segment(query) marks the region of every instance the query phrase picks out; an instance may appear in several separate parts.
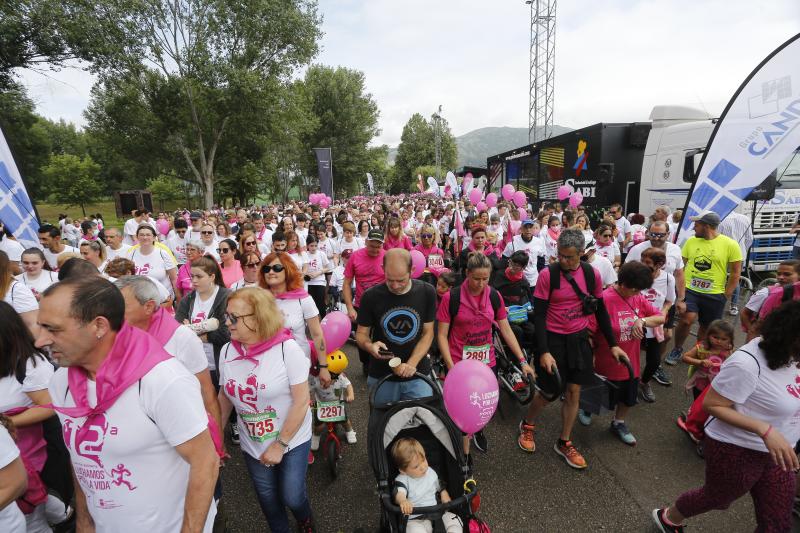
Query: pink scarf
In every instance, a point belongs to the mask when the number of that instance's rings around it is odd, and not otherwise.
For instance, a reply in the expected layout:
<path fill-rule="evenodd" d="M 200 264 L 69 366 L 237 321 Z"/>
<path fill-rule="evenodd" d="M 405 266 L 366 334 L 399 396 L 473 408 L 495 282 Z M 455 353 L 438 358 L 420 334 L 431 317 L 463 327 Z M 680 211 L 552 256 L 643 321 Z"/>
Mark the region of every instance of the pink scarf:
<path fill-rule="evenodd" d="M 496 252 L 494 247 L 490 242 L 485 242 L 482 252 L 486 257 L 490 256 Z M 475 247 L 474 241 L 472 239 L 468 245 L 468 249 L 473 252 L 478 251 Z"/>
<path fill-rule="evenodd" d="M 558 227 L 549 227 L 547 231 L 552 240 L 557 241 L 559 237 L 561 230 L 560 226 Z"/>
<path fill-rule="evenodd" d="M 310 295 L 304 290 L 300 288 L 294 290 L 285 292 L 280 294 L 276 294 L 275 295 L 273 291 L 273 296 L 277 299 L 285 300 L 292 299 L 301 299 L 309 296 Z"/>
<path fill-rule="evenodd" d="M 163 307 L 159 307 L 157 311 L 151 316 L 149 327 L 147 331 L 151 335 L 163 346 L 170 340 L 180 325 Z"/>
<path fill-rule="evenodd" d="M 282 343 L 293 338 L 290 330 L 286 328 L 280 330 L 271 338 L 261 342 L 251 345 L 247 348 L 241 343 L 235 340 L 231 340 L 231 344 L 239 355 L 231 361 L 245 360 L 250 361 L 257 365 L 259 361 L 260 356 L 269 349 L 274 346 Z"/>
<path fill-rule="evenodd" d="M 461 286 L 461 305 L 468 306 L 477 316 L 483 316 L 497 326 L 495 319 L 494 311 L 490 299 L 490 287 L 486 286 L 480 295 L 476 296 L 471 295 L 468 289 L 468 281 L 464 281 Z"/>
<path fill-rule="evenodd" d="M 428 256 L 432 254 L 436 254 L 443 255 L 443 251 L 439 248 L 433 245 L 429 248 L 424 248 L 421 243 L 415 246 L 414 249 L 421 252 L 427 261 Z"/>

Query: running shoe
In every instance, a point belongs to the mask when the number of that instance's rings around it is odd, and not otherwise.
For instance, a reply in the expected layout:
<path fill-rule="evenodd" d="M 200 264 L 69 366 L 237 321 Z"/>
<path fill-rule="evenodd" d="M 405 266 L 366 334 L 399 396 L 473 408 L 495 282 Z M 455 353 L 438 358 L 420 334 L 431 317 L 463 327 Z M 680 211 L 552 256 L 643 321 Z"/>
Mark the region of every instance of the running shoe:
<path fill-rule="evenodd" d="M 483 431 L 479 431 L 472 435 L 472 442 L 476 449 L 484 453 L 488 452 L 488 441 Z"/>
<path fill-rule="evenodd" d="M 583 457 L 574 446 L 571 441 L 567 441 L 562 445 L 558 440 L 554 446 L 554 451 L 565 459 L 566 463 L 573 468 L 578 469 L 585 469 L 588 465 Z"/>
<path fill-rule="evenodd" d="M 664 362 L 669 365 L 673 366 L 677 365 L 681 358 L 683 349 L 680 347 L 675 347 L 667 356 Z"/>
<path fill-rule="evenodd" d="M 651 403 L 655 402 L 655 395 L 650 384 L 651 383 L 647 383 L 641 382 L 639 386 L 639 397 L 646 402 Z"/>
<path fill-rule="evenodd" d="M 579 409 L 578 414 L 578 419 L 580 423 L 584 426 L 589 426 L 591 423 L 591 413 L 588 412 L 583 410 L 584 409 Z"/>
<path fill-rule="evenodd" d="M 624 422 L 612 422 L 610 428 L 611 432 L 615 435 L 624 443 L 630 446 L 635 446 L 637 441 Z"/>
<path fill-rule="evenodd" d="M 734 305 L 731 305 L 729 310 L 729 314 L 732 316 L 736 316 L 740 313 L 739 312 L 738 306 Z"/>
<path fill-rule="evenodd" d="M 239 433 L 238 424 L 234 423 L 232 424 L 231 425 L 231 440 L 233 444 L 237 444 L 237 446 L 240 442 L 240 438 Z"/>
<path fill-rule="evenodd" d="M 686 414 L 682 412 L 676 420 L 676 425 L 682 430 L 686 433 L 693 443 L 699 444 L 699 441 L 689 429 L 686 423 Z"/>
<path fill-rule="evenodd" d="M 351 430 L 346 432 L 346 439 L 349 445 L 350 444 L 356 444 L 357 442 L 356 432 L 353 430 Z"/>
<path fill-rule="evenodd" d="M 653 375 L 653 379 L 658 383 L 664 386 L 671 386 L 672 382 L 671 378 L 668 373 L 664 370 L 662 366 L 659 366 Z"/>
<path fill-rule="evenodd" d="M 652 516 L 653 520 L 658 528 L 662 533 L 683 533 L 684 529 L 682 525 L 676 525 L 668 524 L 665 519 L 664 516 L 666 509 L 654 509 L 652 512 Z"/>
<path fill-rule="evenodd" d="M 312 434 L 311 443 L 310 447 L 311 451 L 316 451 L 319 449 L 320 443 L 320 435 L 316 435 Z"/>
<path fill-rule="evenodd" d="M 316 525 L 312 516 L 306 519 L 298 522 L 298 531 L 301 533 L 316 533 Z"/>
<path fill-rule="evenodd" d="M 535 425 L 526 423 L 524 420 L 519 423 L 519 429 L 518 446 L 524 451 L 531 453 L 535 451 L 534 431 Z"/>

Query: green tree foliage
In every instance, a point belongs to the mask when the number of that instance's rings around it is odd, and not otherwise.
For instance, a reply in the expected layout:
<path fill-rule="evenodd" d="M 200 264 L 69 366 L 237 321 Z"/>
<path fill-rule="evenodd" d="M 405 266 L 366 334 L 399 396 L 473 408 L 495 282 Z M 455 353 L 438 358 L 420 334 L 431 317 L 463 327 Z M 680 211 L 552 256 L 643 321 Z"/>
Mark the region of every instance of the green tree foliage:
<path fill-rule="evenodd" d="M 396 189 L 402 188 L 404 184 L 411 184 L 414 192 L 419 191 L 416 187 L 416 174 L 414 170 L 419 167 L 435 165 L 435 148 L 434 125 L 433 116 L 429 122 L 420 113 L 415 113 L 404 126 L 398 151 L 395 161 L 395 181 L 392 186 Z M 455 168 L 457 161 L 457 145 L 446 120 L 441 118 L 441 140 L 442 176 L 449 170 Z M 407 189 L 397 192 L 409 192 Z"/>
<path fill-rule="evenodd" d="M 185 197 L 185 188 L 182 184 L 181 181 L 170 175 L 163 174 L 147 181 L 146 189 L 152 193 L 153 199 L 160 207 L 163 211 L 165 204 L 177 201 Z"/>
<path fill-rule="evenodd" d="M 103 192 L 103 188 L 99 182 L 100 166 L 88 155 L 82 158 L 72 154 L 57 154 L 51 156 L 48 163 L 42 170 L 49 191 L 54 201 L 69 206 L 80 206 L 85 217 L 85 205 L 98 200 Z"/>
<path fill-rule="evenodd" d="M 366 172 L 375 172 L 374 152 L 370 151 L 369 143 L 379 133 L 378 124 L 379 113 L 378 108 L 370 93 L 366 92 L 365 79 L 363 72 L 342 67 L 330 67 L 319 65 L 313 65 L 307 70 L 302 86 L 308 100 L 311 112 L 318 120 L 317 126 L 302 137 L 303 144 L 309 148 L 304 169 L 312 189 L 318 189 L 317 164 L 311 149 L 317 147 L 330 147 L 332 151 L 334 186 L 338 196 L 357 193 L 366 183 Z"/>
<path fill-rule="evenodd" d="M 0 91 L 0 127 L 7 141 L 20 173 L 27 184 L 30 195 L 34 198 L 38 197 L 43 190 L 41 167 L 47 163 L 51 148 L 51 143 L 42 119 L 34 113 L 35 106 L 22 87 L 14 84 L 10 90 Z"/>

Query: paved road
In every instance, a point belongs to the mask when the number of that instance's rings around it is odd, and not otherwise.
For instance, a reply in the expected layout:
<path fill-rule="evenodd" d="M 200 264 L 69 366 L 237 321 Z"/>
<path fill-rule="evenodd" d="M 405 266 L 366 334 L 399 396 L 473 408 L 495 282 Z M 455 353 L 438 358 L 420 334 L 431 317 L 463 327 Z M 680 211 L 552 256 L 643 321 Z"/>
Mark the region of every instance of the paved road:
<path fill-rule="evenodd" d="M 674 424 L 675 416 L 690 403 L 682 388 L 687 370 L 683 367 L 669 369 L 676 383 L 667 388 L 654 385 L 657 399 L 655 404 L 639 404 L 626 420 L 639 443 L 634 447 L 625 446 L 609 432 L 610 416 L 596 418 L 588 428 L 576 424 L 573 440 L 587 459 L 589 468 L 581 472 L 571 469 L 551 450 L 560 429 L 559 406 L 551 404 L 539 421 L 536 434 L 538 450 L 530 455 L 518 450 L 515 439 L 520 410 L 503 394 L 500 410 L 486 430 L 490 448 L 487 454 L 475 453 L 475 473 L 482 499 L 480 514 L 496 533 L 532 531 L 573 531 L 654 532 L 650 517 L 651 510 L 671 501 L 684 490 L 703 484 L 704 465 L 685 435 Z M 357 444 L 345 447 L 339 479 L 331 482 L 324 459 L 321 455 L 309 471 L 310 499 L 321 532 L 371 532 L 377 529 L 379 510 L 372 473 L 367 462 L 366 438 L 367 416 L 366 382 L 358 370 L 349 375 L 356 389 L 356 401 L 352 413 L 359 440 Z M 240 454 L 236 449 L 233 459 L 222 471 L 229 530 L 236 533 L 267 531 L 267 526 L 258 506 Z M 754 531 L 755 523 L 751 500 L 747 497 L 740 499 L 726 512 L 712 512 L 689 521 L 692 530 L 708 532 Z M 352 361 L 357 361 L 354 346 L 345 348 Z"/>

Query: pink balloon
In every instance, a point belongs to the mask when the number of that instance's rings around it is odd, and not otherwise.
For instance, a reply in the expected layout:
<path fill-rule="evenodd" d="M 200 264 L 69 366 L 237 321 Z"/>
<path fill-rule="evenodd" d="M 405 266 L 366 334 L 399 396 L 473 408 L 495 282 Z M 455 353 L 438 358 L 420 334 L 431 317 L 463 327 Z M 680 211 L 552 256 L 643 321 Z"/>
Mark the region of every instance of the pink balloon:
<path fill-rule="evenodd" d="M 476 205 L 477 203 L 481 201 L 482 197 L 482 192 L 478 189 L 473 188 L 470 192 L 469 195 L 469 199 L 472 204 Z"/>
<path fill-rule="evenodd" d="M 492 192 L 492 193 L 487 194 L 485 200 L 487 206 L 491 208 L 496 206 L 498 198 L 496 194 Z"/>
<path fill-rule="evenodd" d="M 351 330 L 351 323 L 348 315 L 340 311 L 334 311 L 327 314 L 320 323 L 325 342 L 326 350 L 330 353 L 339 349 L 345 344 L 349 337 Z"/>
<path fill-rule="evenodd" d="M 479 212 L 488 210 L 488 208 L 487 204 L 483 201 L 479 201 L 476 207 Z"/>
<path fill-rule="evenodd" d="M 503 198 L 507 201 L 511 201 L 513 197 L 515 192 L 515 187 L 511 184 L 507 184 L 502 187 L 501 192 Z"/>
<path fill-rule="evenodd" d="M 521 208 L 526 206 L 527 200 L 525 193 L 522 191 L 516 191 L 513 196 L 513 201 L 516 206 Z"/>
<path fill-rule="evenodd" d="M 562 201 L 568 198 L 572 192 L 572 188 L 567 185 L 563 185 L 558 188 L 557 192 L 557 196 L 559 201 Z"/>
<path fill-rule="evenodd" d="M 326 198 L 322 198 L 318 203 L 319 206 L 324 209 L 329 207 L 330 203 L 328 199 Z"/>
<path fill-rule="evenodd" d="M 528 217 L 527 211 L 523 208 L 518 208 L 518 212 L 520 219 L 520 221 L 523 221 L 527 219 Z"/>
<path fill-rule="evenodd" d="M 166 236 L 169 232 L 169 224 L 168 220 L 160 219 L 156 222 L 157 228 L 160 234 Z"/>
<path fill-rule="evenodd" d="M 512 232 L 515 234 L 517 234 L 519 230 L 521 225 L 521 221 L 515 221 L 513 220 L 509 223 L 511 224 Z"/>
<path fill-rule="evenodd" d="M 308 199 L 309 203 L 314 204 L 316 203 L 317 196 L 316 193 L 310 193 Z"/>
<path fill-rule="evenodd" d="M 424 254 L 418 250 L 413 250 L 410 252 L 412 263 L 412 278 L 416 279 L 420 277 L 424 272 L 426 265 L 426 260 Z"/>
<path fill-rule="evenodd" d="M 496 410 L 499 399 L 499 391 L 497 379 L 487 364 L 475 359 L 464 359 L 457 363 L 447 374 L 443 388 L 444 404 L 449 415 L 457 427 L 469 436 L 482 429 L 491 419 Z"/>
<path fill-rule="evenodd" d="M 452 190 L 450 185 L 448 184 L 446 184 L 444 190 L 444 195 L 448 197 L 452 195 Z"/>
<path fill-rule="evenodd" d="M 583 200 L 583 195 L 579 192 L 574 192 L 569 198 L 569 203 L 570 207 L 575 208 L 576 208 L 582 204 Z"/>

